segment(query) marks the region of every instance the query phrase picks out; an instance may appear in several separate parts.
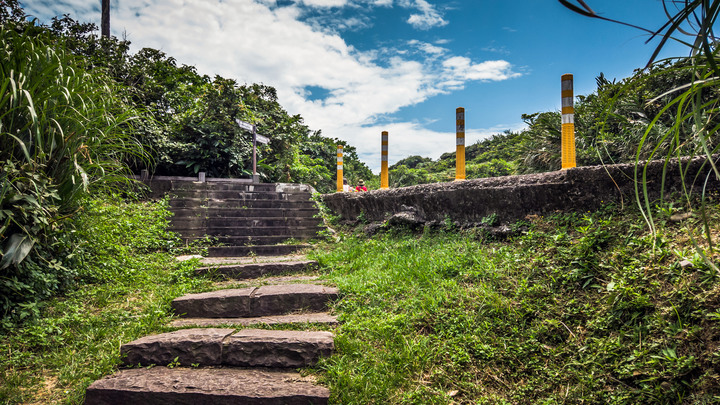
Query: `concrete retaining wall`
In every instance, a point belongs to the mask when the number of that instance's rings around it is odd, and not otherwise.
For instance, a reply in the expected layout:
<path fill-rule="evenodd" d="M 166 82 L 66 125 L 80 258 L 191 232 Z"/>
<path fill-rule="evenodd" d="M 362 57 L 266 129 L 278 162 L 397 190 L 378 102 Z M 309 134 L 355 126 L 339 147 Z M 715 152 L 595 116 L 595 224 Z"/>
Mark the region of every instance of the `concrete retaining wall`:
<path fill-rule="evenodd" d="M 447 218 L 463 224 L 479 223 L 482 219 L 494 214 L 501 223 L 511 223 L 532 214 L 544 215 L 555 212 L 595 210 L 606 203 L 635 204 L 635 176 L 636 166 L 632 164 L 584 167 L 546 173 L 478 179 L 456 182 L 429 184 L 394 189 L 378 190 L 362 193 L 337 193 L 324 195 L 323 200 L 329 209 L 342 220 L 353 221 L 362 215 L 367 221 L 381 221 L 401 212 L 411 212 L 422 221 L 442 221 Z M 667 171 L 663 174 L 664 161 L 653 161 L 647 167 L 646 176 L 651 199 L 659 198 L 664 176 L 664 193 L 683 191 L 683 184 L 677 159 L 668 164 Z M 681 161 L 687 185 L 695 191 L 700 190 L 706 181 L 708 190 L 720 190 L 720 184 L 703 157 Z M 641 179 L 643 170 L 642 165 L 638 170 Z"/>

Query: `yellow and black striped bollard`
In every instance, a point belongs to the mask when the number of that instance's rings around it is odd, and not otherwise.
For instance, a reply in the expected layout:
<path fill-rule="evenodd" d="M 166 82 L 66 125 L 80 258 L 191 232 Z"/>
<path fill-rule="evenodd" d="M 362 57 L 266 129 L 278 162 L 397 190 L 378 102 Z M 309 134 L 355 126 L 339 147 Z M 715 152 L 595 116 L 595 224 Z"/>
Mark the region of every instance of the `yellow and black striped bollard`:
<path fill-rule="evenodd" d="M 575 141 L 574 118 L 574 107 L 573 78 L 573 74 L 563 74 L 561 80 L 561 89 L 562 107 L 561 111 L 562 117 L 561 147 L 562 165 L 562 169 L 567 169 L 576 167 L 576 154 Z"/>
<path fill-rule="evenodd" d="M 388 131 L 383 131 L 381 135 L 381 182 L 380 189 L 386 189 L 389 187 L 388 172 Z"/>

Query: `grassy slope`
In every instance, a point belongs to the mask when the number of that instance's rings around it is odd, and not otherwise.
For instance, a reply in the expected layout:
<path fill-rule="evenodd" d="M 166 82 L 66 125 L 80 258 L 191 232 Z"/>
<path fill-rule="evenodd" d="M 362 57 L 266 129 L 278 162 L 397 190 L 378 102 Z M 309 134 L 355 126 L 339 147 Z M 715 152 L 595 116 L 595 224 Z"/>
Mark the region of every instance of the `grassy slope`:
<path fill-rule="evenodd" d="M 670 209 L 666 207 L 657 237 L 650 236 L 637 213 L 629 209 L 619 215 L 610 211 L 531 219 L 523 235 L 503 242 L 485 240 L 481 233 L 464 233 L 453 229 L 415 234 L 385 235 L 369 239 L 350 236 L 340 243 L 320 246 L 313 253 L 345 294 L 336 307 L 343 321 L 336 338 L 338 354 L 320 363 L 320 376 L 333 390 L 335 404 L 549 403 L 713 403 L 720 400 L 720 328 L 720 291 L 717 276 L 693 254 L 684 225 L 698 222 L 693 218 L 681 224 L 666 221 Z M 166 212 L 162 206 L 93 202 L 78 231 L 91 241 L 86 245 L 81 273 L 98 277 L 92 283 L 48 303 L 41 318 L 0 336 L 0 403 L 80 403 L 88 383 L 113 371 L 118 363 L 119 345 L 144 335 L 166 330 L 170 300 L 184 293 L 208 289 L 209 280 L 192 278 L 190 265 L 178 264 L 170 253 L 175 240 L 163 230 Z M 691 257 L 696 267 L 682 269 L 679 257 Z M 713 206 L 713 223 L 716 228 L 719 207 Z"/>
<path fill-rule="evenodd" d="M 73 291 L 46 303 L 41 318 L 0 335 L 0 404 L 31 403 L 38 404 L 61 403 L 81 404 L 84 397 L 85 388 L 93 381 L 114 371 L 118 363 L 120 345 L 150 333 L 165 330 L 164 326 L 170 318 L 170 300 L 191 290 L 208 284 L 206 280 L 190 278 L 194 263 L 179 263 L 168 251 L 178 240 L 165 231 L 168 213 L 165 204 L 131 204 L 110 200 L 85 201 L 85 212 L 77 218 L 77 237 L 86 241 L 81 250 L 73 253 L 79 258 L 76 269 L 88 284 L 81 284 Z"/>
<path fill-rule="evenodd" d="M 414 235 L 381 236 L 370 239 L 350 237 L 331 249 L 318 249 L 316 255 L 346 295 L 337 306 L 343 322 L 336 340 L 339 354 L 322 363 L 336 403 L 349 404 L 413 403 L 418 404 L 480 403 L 554 404 L 559 403 L 717 403 L 720 399 L 720 328 L 720 290 L 717 277 L 693 251 L 684 226 L 696 226 L 696 218 L 678 224 L 667 220 L 671 209 L 665 206 L 658 235 L 652 237 L 636 211 L 628 210 L 620 214 L 611 211 L 530 219 L 531 224 L 524 234 L 506 242 L 484 241 L 482 235 L 462 234 L 452 230 Z M 691 258 L 694 268 L 683 268 L 679 263 L 682 257 Z M 712 221 L 717 231 L 717 206 Z"/>

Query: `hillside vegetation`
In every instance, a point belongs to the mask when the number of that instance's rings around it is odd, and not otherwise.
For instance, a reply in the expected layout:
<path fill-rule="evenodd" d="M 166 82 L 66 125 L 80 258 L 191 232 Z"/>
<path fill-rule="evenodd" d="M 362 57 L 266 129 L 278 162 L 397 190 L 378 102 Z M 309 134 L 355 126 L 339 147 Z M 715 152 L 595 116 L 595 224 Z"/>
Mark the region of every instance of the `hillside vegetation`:
<path fill-rule="evenodd" d="M 518 232 L 506 240 L 495 240 L 478 230 L 461 231 L 448 222 L 445 227 L 413 233 L 399 229 L 368 238 L 360 230 L 341 233 L 340 241 L 320 243 L 308 254 L 321 262 L 321 275 L 341 288 L 341 298 L 333 309 L 342 321 L 335 338 L 337 353 L 309 371 L 332 388 L 332 404 L 533 404 L 548 403 L 671 404 L 680 403 L 707 404 L 720 402 L 720 291 L 718 275 L 696 251 L 691 236 L 705 252 L 708 247 L 702 236 L 702 216 L 686 216 L 676 203 L 663 203 L 654 207 L 657 229 L 653 235 L 636 209 L 608 206 L 597 212 L 531 217 L 512 226 Z M 165 230 L 168 218 L 167 202 L 129 204 L 115 197 L 84 201 L 85 211 L 74 219 L 82 245 L 80 273 L 93 275 L 93 282 L 43 303 L 40 317 L 29 319 L 0 335 L 4 355 L 0 359 L 0 403 L 81 403 L 87 385 L 118 367 L 119 345 L 148 334 L 166 331 L 171 316 L 170 301 L 183 293 L 206 291 L 213 280 L 193 275 L 194 262 L 177 262 L 173 256 L 187 252 L 176 237 Z M 718 234 L 720 210 L 716 195 L 707 202 L 713 237 Z"/>
<path fill-rule="evenodd" d="M 562 403 L 629 404 L 717 403 L 720 399 L 720 286 L 717 274 L 694 249 L 690 234 L 704 247 L 701 218 L 695 216 L 681 221 L 676 205 L 666 203 L 654 207 L 658 226 L 657 233 L 650 232 L 638 210 L 632 208 L 621 211 L 611 205 L 598 212 L 534 216 L 514 225 L 519 234 L 504 241 L 493 240 L 481 231 L 459 231 L 450 224 L 444 229 L 413 234 L 402 230 L 368 238 L 361 232 L 343 239 L 340 243 L 315 250 L 314 255 L 346 296 L 335 306 L 343 321 L 335 341 L 339 352 L 320 366 L 338 404 L 557 404 Z M 712 197 L 712 235 L 718 234 L 718 201 Z"/>
<path fill-rule="evenodd" d="M 279 105 L 274 87 L 258 84 L 243 84 L 218 76 L 211 78 L 157 50 L 146 48 L 130 54 L 129 42 L 113 37 L 100 39 L 93 24 L 80 23 L 67 16 L 54 19 L 48 27 L 27 19 L 17 0 L 0 2 L 0 117 L 0 331 L 38 315 L 38 302 L 93 281 L 98 275 L 80 271 L 82 257 L 76 253 L 85 241 L 76 239 L 77 229 L 73 218 L 88 207 L 82 202 L 90 195 L 102 195 L 124 190 L 129 198 L 136 187 L 126 177 L 143 169 L 159 175 L 194 175 L 203 170 L 210 177 L 249 177 L 252 170 L 252 135 L 238 128 L 236 118 L 256 125 L 260 133 L 272 139 L 269 144 L 258 147 L 258 170 L 261 181 L 306 183 L 325 193 L 335 188 L 336 144 L 345 144 L 345 166 L 357 176 L 367 178 L 371 174 L 352 146 L 309 129 L 299 115 L 291 115 Z"/>
<path fill-rule="evenodd" d="M 690 99 L 678 102 L 674 90 L 690 82 L 698 67 L 686 58 L 660 61 L 649 69 L 640 69 L 632 76 L 619 81 L 609 81 L 602 73 L 596 78 L 598 90 L 588 95 L 578 95 L 575 102 L 575 123 L 578 166 L 584 166 L 642 161 L 653 158 L 688 156 L 716 150 L 717 144 L 711 131 L 701 142 L 691 110 Z M 560 170 L 561 165 L 561 118 L 559 110 L 521 115 L 528 128 L 518 132 L 508 131 L 466 146 L 466 179 Z M 389 168 L 389 180 L 392 187 L 398 187 L 455 180 L 456 152 L 452 151 L 441 155 L 438 160 L 417 156 L 410 156 L 397 162 Z M 711 129 L 719 124 L 713 103 L 720 95 L 716 87 L 703 89 L 696 102 L 707 107 L 702 118 L 708 120 L 702 124 Z"/>

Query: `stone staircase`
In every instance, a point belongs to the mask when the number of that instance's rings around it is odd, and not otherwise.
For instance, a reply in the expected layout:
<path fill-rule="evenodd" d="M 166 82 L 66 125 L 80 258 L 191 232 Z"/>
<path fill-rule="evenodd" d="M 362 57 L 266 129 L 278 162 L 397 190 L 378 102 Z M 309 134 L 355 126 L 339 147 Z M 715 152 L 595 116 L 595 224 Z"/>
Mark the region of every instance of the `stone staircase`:
<path fill-rule="evenodd" d="M 208 256 L 213 257 L 235 257 L 251 255 L 286 255 L 307 247 L 303 242 L 317 237 L 318 231 L 322 230 L 322 220 L 317 217 L 318 209 L 312 199 L 312 187 L 299 184 L 273 183 L 253 183 L 217 180 L 209 182 L 173 181 L 166 191 L 170 194 L 170 209 L 175 214 L 171 222 L 172 230 L 178 233 L 187 242 L 209 236 L 224 246 L 209 248 Z M 289 240 L 296 242 L 281 244 Z"/>
<path fill-rule="evenodd" d="M 329 328 L 337 323 L 336 318 L 326 312 L 328 304 L 338 296 L 337 289 L 319 284 L 313 277 L 272 277 L 277 274 L 308 271 L 317 268 L 317 262 L 295 261 L 199 268 L 196 273 L 242 280 L 233 288 L 181 296 L 172 302 L 173 310 L 181 317 L 169 325 L 181 329 L 171 332 L 148 336 L 123 345 L 120 350 L 124 366 L 138 368 L 125 368 L 90 385 L 86 392 L 85 404 L 217 404 L 327 404 L 329 390 L 314 383 L 311 378 L 302 376 L 292 369 L 315 365 L 321 357 L 330 356 L 334 349 L 333 334 L 327 331 L 270 330 L 244 327 L 249 325 L 303 323 L 326 324 Z M 258 285 L 249 278 L 267 277 Z"/>

